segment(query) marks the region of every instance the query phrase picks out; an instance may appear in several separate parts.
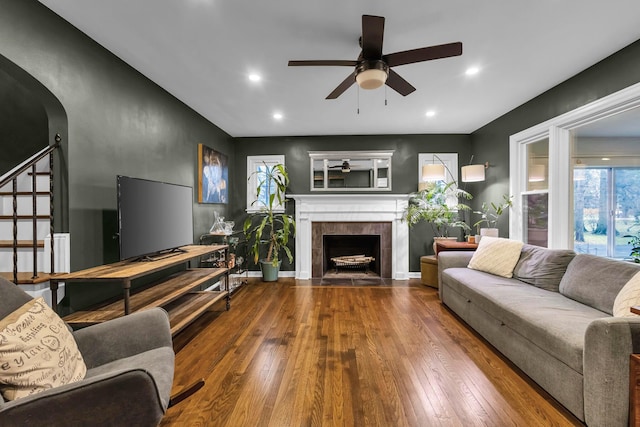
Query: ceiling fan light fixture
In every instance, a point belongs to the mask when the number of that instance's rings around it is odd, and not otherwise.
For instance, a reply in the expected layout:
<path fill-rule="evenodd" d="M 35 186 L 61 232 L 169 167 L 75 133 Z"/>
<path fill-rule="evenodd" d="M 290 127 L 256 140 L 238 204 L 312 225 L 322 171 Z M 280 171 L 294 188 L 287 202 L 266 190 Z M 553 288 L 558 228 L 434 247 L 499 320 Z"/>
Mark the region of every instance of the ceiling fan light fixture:
<path fill-rule="evenodd" d="M 387 79 L 389 70 L 387 64 L 382 61 L 365 61 L 357 66 L 355 79 L 360 88 L 368 90 L 376 89 L 384 85 Z"/>

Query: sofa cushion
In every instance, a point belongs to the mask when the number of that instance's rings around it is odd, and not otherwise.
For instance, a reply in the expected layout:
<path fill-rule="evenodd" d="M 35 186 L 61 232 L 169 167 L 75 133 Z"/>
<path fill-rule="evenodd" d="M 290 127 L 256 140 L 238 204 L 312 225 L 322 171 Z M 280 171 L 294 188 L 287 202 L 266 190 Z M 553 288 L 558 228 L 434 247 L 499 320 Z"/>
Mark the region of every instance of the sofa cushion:
<path fill-rule="evenodd" d="M 73 337 L 60 317 L 40 298 L 29 301 L 0 321 L 0 390 L 6 400 L 13 400 L 40 392 L 47 389 L 83 380 L 86 373 L 86 366 Z"/>
<path fill-rule="evenodd" d="M 468 265 L 469 268 L 497 275 L 503 277 L 512 278 L 513 270 L 520 256 L 523 243 L 519 241 L 501 238 L 483 236 L 475 252 Z"/>
<path fill-rule="evenodd" d="M 533 245 L 525 244 L 522 249 L 520 257 L 513 271 L 513 277 L 518 279 L 526 283 L 548 290 L 558 292 L 561 280 L 569 264 L 576 255 L 574 251 L 570 250 L 559 250 L 549 249 Z"/>
<path fill-rule="evenodd" d="M 526 284 L 515 279 L 506 279 L 485 273 L 462 268 L 450 268 L 442 273 L 442 288 L 449 286 L 468 299 L 469 303 L 473 304 L 500 321 L 543 350 L 563 362 L 577 372 L 583 373 L 583 360 L 584 338 L 587 327 L 593 320 L 610 316 L 603 312 L 570 299 L 557 292 L 552 292 Z"/>
<path fill-rule="evenodd" d="M 640 272 L 640 265 L 630 262 L 622 261 L 586 254 L 577 254 L 570 263 L 560 283 L 559 291 L 564 295 L 577 301 L 612 315 L 614 301 L 621 289 L 636 273 Z"/>
<path fill-rule="evenodd" d="M 630 311 L 631 307 L 640 305 L 640 272 L 634 275 L 623 287 L 614 300 L 613 311 L 613 315 L 617 317 L 635 317 L 639 316 Z"/>

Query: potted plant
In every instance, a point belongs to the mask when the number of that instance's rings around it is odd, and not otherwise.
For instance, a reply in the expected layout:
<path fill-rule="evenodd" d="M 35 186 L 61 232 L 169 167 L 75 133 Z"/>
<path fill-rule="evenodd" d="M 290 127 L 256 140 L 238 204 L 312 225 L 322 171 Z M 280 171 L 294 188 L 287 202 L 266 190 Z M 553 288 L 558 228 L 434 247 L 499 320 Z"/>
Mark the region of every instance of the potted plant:
<path fill-rule="evenodd" d="M 294 237 L 296 227 L 294 218 L 283 211 L 285 203 L 285 192 L 289 182 L 289 177 L 284 165 L 280 164 L 269 166 L 265 165 L 264 169 L 254 172 L 258 179 L 256 198 L 251 204 L 259 206 L 259 210 L 249 215 L 245 221 L 243 228 L 249 247 L 249 252 L 254 256 L 254 262 L 260 266 L 264 281 L 277 281 L 282 260 L 281 253 L 285 253 L 289 261 L 293 263 L 293 256 L 288 245 L 290 237 Z M 260 258 L 260 254 L 266 247 L 266 258 Z"/>
<path fill-rule="evenodd" d="M 441 238 L 449 238 L 450 231 L 455 228 L 470 229 L 469 225 L 459 218 L 458 212 L 471 209 L 468 205 L 459 202 L 459 198 L 469 199 L 473 198 L 469 193 L 458 188 L 455 182 L 445 183 L 429 183 L 425 189 L 411 194 L 408 205 L 404 212 L 403 220 L 407 222 L 410 227 L 422 221 L 428 222 L 431 226 L 434 234 L 434 253 L 436 241 Z M 455 198 L 456 202 L 452 203 L 447 203 L 448 199 Z"/>
<path fill-rule="evenodd" d="M 512 206 L 512 202 L 513 196 L 509 196 L 505 193 L 503 196 L 503 201 L 499 204 L 483 202 L 482 206 L 480 211 L 474 211 L 474 213 L 481 215 L 481 219 L 474 224 L 478 231 L 478 236 L 476 238 L 477 243 L 480 239 L 480 236 L 486 236 L 499 237 L 499 231 L 496 225 L 499 218 L 508 208 Z M 487 227 L 481 228 L 482 223 Z"/>
<path fill-rule="evenodd" d="M 638 231 L 634 234 L 627 234 L 622 237 L 631 239 L 626 244 L 631 245 L 631 249 L 629 255 L 632 261 L 636 263 L 640 263 L 640 231 Z M 630 232 L 634 228 L 640 227 L 640 222 L 636 222 L 629 227 L 628 227 L 627 231 Z"/>

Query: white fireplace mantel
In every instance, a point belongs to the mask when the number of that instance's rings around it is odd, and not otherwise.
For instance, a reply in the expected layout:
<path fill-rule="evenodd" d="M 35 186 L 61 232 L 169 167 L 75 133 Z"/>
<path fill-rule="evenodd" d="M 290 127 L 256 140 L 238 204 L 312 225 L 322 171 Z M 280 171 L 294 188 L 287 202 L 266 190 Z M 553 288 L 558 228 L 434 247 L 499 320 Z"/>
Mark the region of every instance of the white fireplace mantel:
<path fill-rule="evenodd" d="M 407 222 L 402 221 L 403 213 L 408 203 L 409 196 L 404 194 L 346 194 L 310 195 L 286 195 L 295 201 L 296 236 L 295 243 L 295 277 L 299 279 L 310 279 L 312 268 L 312 222 L 392 222 L 392 264 L 391 271 L 392 279 L 399 280 L 405 280 L 409 278 L 409 234 Z"/>

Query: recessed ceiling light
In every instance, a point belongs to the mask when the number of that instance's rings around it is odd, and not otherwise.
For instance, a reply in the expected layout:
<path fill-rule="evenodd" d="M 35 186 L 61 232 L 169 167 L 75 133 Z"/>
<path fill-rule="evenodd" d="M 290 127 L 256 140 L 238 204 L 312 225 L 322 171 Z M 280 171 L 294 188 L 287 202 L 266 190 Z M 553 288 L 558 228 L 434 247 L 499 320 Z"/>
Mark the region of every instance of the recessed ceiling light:
<path fill-rule="evenodd" d="M 435 116 L 436 115 L 435 111 L 431 110 L 429 111 L 427 111 L 425 115 L 430 118 Z"/>
<path fill-rule="evenodd" d="M 607 157 L 603 157 L 603 158 L 600 159 L 604 161 L 608 161 L 611 159 Z"/>
<path fill-rule="evenodd" d="M 466 75 L 471 76 L 476 74 L 480 71 L 478 67 L 469 67 L 465 72 Z"/>
<path fill-rule="evenodd" d="M 273 114 L 273 118 L 277 120 L 281 120 L 283 118 L 283 114 L 279 112 L 277 112 Z"/>
<path fill-rule="evenodd" d="M 250 74 L 249 73 L 248 79 L 253 82 L 257 82 L 261 80 L 261 76 L 257 74 L 254 73 Z"/>

